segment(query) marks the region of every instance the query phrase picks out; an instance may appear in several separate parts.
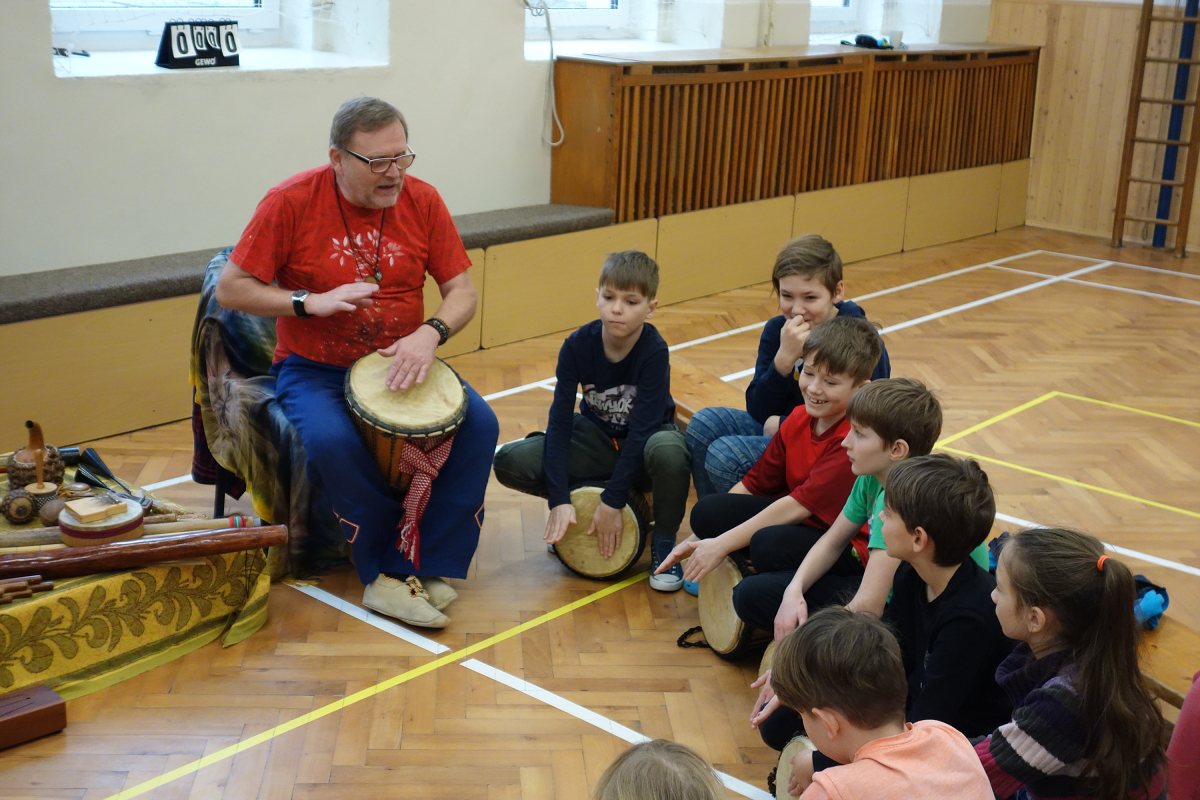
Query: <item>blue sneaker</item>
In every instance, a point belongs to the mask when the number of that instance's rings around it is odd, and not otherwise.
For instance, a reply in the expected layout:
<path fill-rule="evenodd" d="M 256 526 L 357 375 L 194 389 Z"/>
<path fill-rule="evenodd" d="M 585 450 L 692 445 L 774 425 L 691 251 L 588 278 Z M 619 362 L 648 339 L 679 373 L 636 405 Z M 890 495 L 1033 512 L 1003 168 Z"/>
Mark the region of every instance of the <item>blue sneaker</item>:
<path fill-rule="evenodd" d="M 684 584 L 681 565 L 677 563 L 665 572 L 661 574 L 653 574 L 659 565 L 667 558 L 675 545 L 673 540 L 651 540 L 651 574 L 649 580 L 651 588 L 663 592 L 671 592 L 678 591 Z"/>
<path fill-rule="evenodd" d="M 698 597 L 699 591 L 699 584 L 695 581 L 684 580 L 683 584 L 683 588 L 686 593 L 694 597 Z"/>

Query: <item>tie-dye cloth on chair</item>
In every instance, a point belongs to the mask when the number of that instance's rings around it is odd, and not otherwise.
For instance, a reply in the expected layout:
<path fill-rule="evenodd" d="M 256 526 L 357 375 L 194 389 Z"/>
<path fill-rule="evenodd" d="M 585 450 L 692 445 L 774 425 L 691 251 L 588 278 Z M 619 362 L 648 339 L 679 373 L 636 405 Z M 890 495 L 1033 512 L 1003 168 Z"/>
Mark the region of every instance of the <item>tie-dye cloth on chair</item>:
<path fill-rule="evenodd" d="M 255 513 L 271 523 L 288 525 L 289 537 L 285 564 L 277 561 L 269 566 L 275 579 L 286 572 L 298 577 L 312 574 L 344 561 L 343 538 L 334 517 L 319 488 L 310 484 L 307 476 L 305 451 L 296 432 L 275 401 L 275 381 L 269 372 L 275 344 L 275 320 L 223 308 L 215 301 L 215 285 L 232 249 L 220 250 L 207 267 L 193 335 L 191 373 L 194 390 L 193 425 L 196 435 L 192 477 L 199 483 L 214 484 L 217 469 L 224 469 L 251 490 Z"/>

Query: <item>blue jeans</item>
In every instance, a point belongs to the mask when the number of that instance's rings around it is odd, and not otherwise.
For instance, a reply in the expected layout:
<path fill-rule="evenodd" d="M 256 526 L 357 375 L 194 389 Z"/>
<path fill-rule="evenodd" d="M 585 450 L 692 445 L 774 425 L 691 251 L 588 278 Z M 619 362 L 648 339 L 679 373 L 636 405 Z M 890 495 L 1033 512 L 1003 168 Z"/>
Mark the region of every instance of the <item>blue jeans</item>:
<path fill-rule="evenodd" d="M 373 455 L 352 421 L 344 398 L 344 368 L 321 364 L 293 355 L 271 367 L 276 377 L 277 398 L 285 415 L 297 429 L 309 459 L 309 478 L 324 488 L 350 546 L 358 575 L 365 586 L 382 573 L 464 578 L 477 546 L 484 513 L 483 502 L 498 434 L 498 421 L 487 403 L 470 386 L 465 386 L 468 398 L 467 416 L 458 430 L 448 459 L 432 485 L 429 503 L 420 524 L 420 569 L 406 559 L 396 545 L 397 526 L 403 515 L 402 500 L 387 483 Z"/>
<path fill-rule="evenodd" d="M 685 437 L 692 459 L 693 476 L 698 498 L 725 492 L 742 479 L 765 450 L 770 438 L 763 435 L 763 426 L 746 411 L 719 407 L 703 408 L 694 415 L 685 432 Z"/>

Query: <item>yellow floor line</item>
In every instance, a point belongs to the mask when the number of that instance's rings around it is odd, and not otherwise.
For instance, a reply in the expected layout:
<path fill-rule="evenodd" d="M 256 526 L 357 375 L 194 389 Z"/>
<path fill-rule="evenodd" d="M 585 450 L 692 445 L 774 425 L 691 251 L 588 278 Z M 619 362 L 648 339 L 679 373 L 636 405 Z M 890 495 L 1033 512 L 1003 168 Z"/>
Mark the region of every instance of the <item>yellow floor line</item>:
<path fill-rule="evenodd" d="M 648 577 L 649 573 L 643 572 L 611 585 L 601 590 L 461 649 L 445 654 L 417 667 L 309 712 L 282 724 L 137 785 L 110 796 L 106 800 L 128 800 L 139 796 L 273 739 L 352 705 L 463 659 L 497 644 L 613 594 Z"/>
<path fill-rule="evenodd" d="M 1036 398 L 969 427 L 960 432 L 940 440 L 936 443 L 934 447 L 944 447 L 944 446 L 1025 411 L 1059 395 L 1058 391 L 1050 391 Z"/>
<path fill-rule="evenodd" d="M 1058 396 L 1070 399 L 1137 414 L 1193 427 L 1200 428 L 1200 422 L 1172 416 L 1135 407 L 1064 392 L 1057 392 Z"/>
<path fill-rule="evenodd" d="M 1010 462 L 950 447 L 941 447 L 945 451 L 960 456 L 1011 469 L 1035 476 L 1051 480 L 1137 503 L 1154 508 L 1180 514 L 1191 518 L 1200 519 L 1200 512 L 1169 505 L 1123 492 L 1079 481 Z"/>

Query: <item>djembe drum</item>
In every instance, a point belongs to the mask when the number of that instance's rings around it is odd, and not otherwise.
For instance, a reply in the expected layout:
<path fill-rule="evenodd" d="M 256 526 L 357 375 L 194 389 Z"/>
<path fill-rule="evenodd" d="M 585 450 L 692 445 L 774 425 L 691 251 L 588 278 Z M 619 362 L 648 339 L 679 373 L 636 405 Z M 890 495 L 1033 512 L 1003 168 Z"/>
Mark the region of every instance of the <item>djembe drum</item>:
<path fill-rule="evenodd" d="M 393 360 L 373 352 L 358 360 L 347 373 L 345 381 L 345 398 L 353 419 L 389 484 L 396 489 L 407 489 L 411 476 L 403 467 L 403 450 L 408 443 L 429 454 L 448 440 L 465 419 L 468 400 L 462 380 L 452 368 L 438 358 L 433 361 L 424 381 L 405 390 L 391 391 L 386 384 L 386 374 Z"/>
<path fill-rule="evenodd" d="M 779 758 L 775 774 L 775 797 L 779 800 L 791 800 L 792 796 L 788 794 L 788 786 L 790 782 L 792 771 L 792 757 L 801 750 L 817 750 L 812 742 L 804 735 L 797 735 L 786 745 Z"/>
<path fill-rule="evenodd" d="M 607 559 L 599 553 L 598 536 L 587 534 L 603 491 L 601 486 L 582 486 L 571 490 L 571 503 L 575 510 L 576 523 L 568 527 L 561 540 L 554 545 L 554 552 L 567 568 L 581 576 L 596 579 L 609 579 L 620 575 L 640 558 L 646 540 L 649 516 L 644 498 L 637 492 L 630 492 L 628 504 L 622 509 L 623 532 L 616 551 Z"/>
<path fill-rule="evenodd" d="M 700 623 L 706 642 L 720 656 L 727 659 L 737 659 L 759 646 L 765 645 L 771 636 L 768 632 L 756 630 L 747 625 L 736 614 L 733 603 L 733 591 L 749 571 L 743 563 L 727 557 L 699 582 L 698 608 Z"/>

